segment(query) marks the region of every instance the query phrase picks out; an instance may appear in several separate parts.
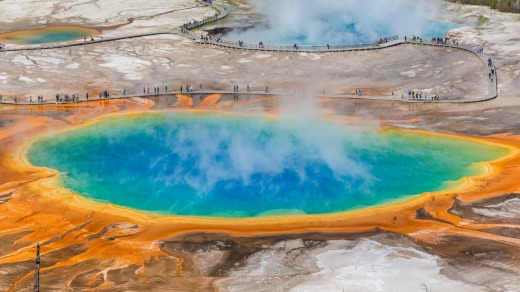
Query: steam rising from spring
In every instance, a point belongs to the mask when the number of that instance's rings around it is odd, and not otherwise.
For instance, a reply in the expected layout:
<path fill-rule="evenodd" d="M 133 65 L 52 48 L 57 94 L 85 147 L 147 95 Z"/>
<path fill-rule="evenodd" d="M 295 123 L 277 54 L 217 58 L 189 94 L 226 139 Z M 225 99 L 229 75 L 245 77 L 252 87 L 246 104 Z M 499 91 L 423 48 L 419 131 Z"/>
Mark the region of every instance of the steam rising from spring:
<path fill-rule="evenodd" d="M 239 126 L 235 124 L 222 125 L 217 128 L 208 127 L 208 123 L 195 121 L 188 127 L 179 129 L 173 136 L 167 135 L 167 147 L 175 151 L 181 161 L 192 161 L 188 168 L 176 166 L 172 173 L 169 166 L 154 163 L 150 171 L 162 173 L 158 177 L 161 183 L 170 184 L 185 184 L 203 194 L 212 191 L 216 185 L 223 182 L 238 181 L 243 185 L 252 187 L 253 178 L 259 174 L 271 177 L 281 176 L 285 172 L 297 174 L 299 183 L 313 181 L 314 185 L 320 183 L 319 178 L 310 176 L 309 169 L 322 163 L 336 181 L 355 181 L 364 189 L 369 187 L 373 178 L 367 166 L 354 159 L 345 146 L 345 128 L 328 122 L 322 118 L 322 109 L 311 99 L 302 97 L 295 103 L 281 105 L 277 119 L 279 124 L 283 124 L 283 130 L 268 131 L 273 123 L 261 115 L 250 119 L 255 123 L 243 121 L 248 127 Z M 361 143 L 362 138 L 366 144 L 371 134 L 351 131 L 349 137 L 350 144 Z M 256 181 L 255 188 L 265 190 L 272 188 L 272 180 L 267 180 L 265 185 L 260 181 Z M 350 188 L 347 182 L 345 189 Z"/>
<path fill-rule="evenodd" d="M 254 43 L 261 41 L 265 43 L 278 43 L 284 40 L 286 44 L 293 40 L 298 40 L 300 44 L 340 44 L 366 42 L 371 42 L 383 37 L 394 35 L 423 35 L 427 33 L 432 24 L 431 19 L 437 14 L 442 3 L 438 0 L 372 0 L 368 1 L 350 0 L 254 0 L 253 5 L 258 12 L 266 17 L 268 22 L 268 28 L 258 28 L 239 33 L 234 33 L 229 36 L 230 39 L 237 39 Z"/>
<path fill-rule="evenodd" d="M 74 131 L 41 139 L 29 151 L 28 156 L 32 163 L 61 171 L 64 186 L 82 195 L 103 201 L 138 209 L 182 215 L 240 217 L 295 213 L 322 214 L 349 210 L 411 195 L 438 190 L 445 182 L 475 173 L 470 167 L 474 162 L 491 160 L 501 156 L 490 146 L 405 132 L 384 132 L 327 121 L 325 112 L 313 99 L 302 98 L 280 101 L 276 117 L 264 114 L 245 116 L 191 112 L 173 112 L 109 118 L 99 124 Z"/>

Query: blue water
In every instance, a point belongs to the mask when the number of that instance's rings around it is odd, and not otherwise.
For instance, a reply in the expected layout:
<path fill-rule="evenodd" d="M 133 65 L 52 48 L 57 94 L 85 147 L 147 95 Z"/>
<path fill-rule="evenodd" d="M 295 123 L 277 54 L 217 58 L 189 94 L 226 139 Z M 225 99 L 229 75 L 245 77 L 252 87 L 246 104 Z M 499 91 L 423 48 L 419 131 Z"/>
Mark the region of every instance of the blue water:
<path fill-rule="evenodd" d="M 166 214 L 224 217 L 250 217 L 272 213 L 285 214 L 296 213 L 319 214 L 345 211 L 442 189 L 448 181 L 477 173 L 473 163 L 495 159 L 505 154 L 505 150 L 462 140 L 398 131 L 383 132 L 353 129 L 320 120 L 305 121 L 281 120 L 271 121 L 259 118 L 187 113 L 166 113 L 110 118 L 97 124 L 62 134 L 41 138 L 29 149 L 28 158 L 35 165 L 58 169 L 62 174 L 60 183 L 83 196 L 132 208 Z"/>
<path fill-rule="evenodd" d="M 324 45 L 328 44 L 333 45 L 367 43 L 372 43 L 376 41 L 380 38 L 389 37 L 397 35 L 402 37 L 414 35 L 419 36 L 427 40 L 433 37 L 443 37 L 449 31 L 457 27 L 454 23 L 435 20 L 423 19 L 414 24 L 413 19 L 409 20 L 409 25 L 402 24 L 396 25 L 381 23 L 372 23 L 368 26 L 366 22 L 358 21 L 345 21 L 340 14 L 325 19 L 309 20 L 304 24 L 291 27 L 287 26 L 252 29 L 241 32 L 237 31 L 226 34 L 225 39 L 236 41 L 241 40 L 246 42 L 255 44 L 261 41 L 265 44 L 292 44 L 296 43 L 300 45 Z"/>
<path fill-rule="evenodd" d="M 39 44 L 59 42 L 82 39 L 91 35 L 96 32 L 91 29 L 79 27 L 59 27 L 45 27 L 40 29 L 14 32 L 7 34 L 6 39 L 17 43 L 28 44 Z"/>
<path fill-rule="evenodd" d="M 427 20 L 423 33 L 418 34 L 418 31 L 410 30 L 402 31 L 393 29 L 387 26 L 381 26 L 376 28 L 375 31 L 368 32 L 362 29 L 358 23 L 342 23 L 336 28 L 330 29 L 327 33 L 323 34 L 323 40 L 317 41 L 313 35 L 309 35 L 305 33 L 296 35 L 288 34 L 280 34 L 277 39 L 270 40 L 271 43 L 282 44 L 291 44 L 295 43 L 303 45 L 336 44 L 367 43 L 371 43 L 378 40 L 381 37 L 388 37 L 396 35 L 401 35 L 401 37 L 405 35 L 409 36 L 415 34 L 427 40 L 433 37 L 443 37 L 448 31 L 457 27 L 454 23 L 431 20 Z"/>
<path fill-rule="evenodd" d="M 67 41 L 80 39 L 85 37 L 89 35 L 81 32 L 69 31 L 62 32 L 52 32 L 39 35 L 28 38 L 13 38 L 13 40 L 22 41 L 28 44 L 35 44 L 50 43 Z"/>

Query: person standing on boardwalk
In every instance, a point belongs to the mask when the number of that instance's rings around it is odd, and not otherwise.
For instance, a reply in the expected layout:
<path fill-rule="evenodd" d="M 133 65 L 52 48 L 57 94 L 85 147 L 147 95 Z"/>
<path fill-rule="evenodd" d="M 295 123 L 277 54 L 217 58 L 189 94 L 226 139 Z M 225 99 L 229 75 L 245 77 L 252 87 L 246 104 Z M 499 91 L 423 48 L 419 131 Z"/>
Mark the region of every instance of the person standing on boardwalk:
<path fill-rule="evenodd" d="M 165 93 L 169 92 L 168 91 L 168 87 L 166 84 L 164 88 L 165 89 Z"/>
<path fill-rule="evenodd" d="M 183 93 L 183 86 L 181 84 L 180 89 L 180 93 Z"/>

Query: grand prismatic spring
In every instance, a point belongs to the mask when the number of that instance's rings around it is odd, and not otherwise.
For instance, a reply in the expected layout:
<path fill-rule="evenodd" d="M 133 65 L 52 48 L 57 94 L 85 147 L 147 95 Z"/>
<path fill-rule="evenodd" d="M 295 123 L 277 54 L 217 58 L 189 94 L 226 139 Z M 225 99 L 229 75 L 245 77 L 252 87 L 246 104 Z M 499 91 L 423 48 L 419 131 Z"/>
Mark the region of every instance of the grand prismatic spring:
<path fill-rule="evenodd" d="M 14 291 L 520 291 L 520 100 L 518 96 L 518 15 L 446 1 L 378 0 L 334 0 L 168 1 L 116 0 L 112 1 L 0 0 L 0 253 L 0 290 Z M 518 1 L 498 1 L 497 8 L 518 5 Z"/>
<path fill-rule="evenodd" d="M 295 121 L 268 121 L 257 118 L 231 117 L 214 115 L 213 114 L 159 114 L 107 120 L 80 130 L 38 140 L 29 151 L 29 160 L 36 165 L 50 167 L 63 173 L 63 185 L 87 197 L 136 209 L 179 215 L 235 217 L 249 217 L 272 213 L 282 214 L 322 214 L 345 211 L 443 189 L 451 181 L 479 173 L 478 163 L 496 159 L 507 154 L 507 150 L 460 140 L 395 131 L 382 132 L 345 129 L 331 123 L 316 121 L 299 124 Z"/>

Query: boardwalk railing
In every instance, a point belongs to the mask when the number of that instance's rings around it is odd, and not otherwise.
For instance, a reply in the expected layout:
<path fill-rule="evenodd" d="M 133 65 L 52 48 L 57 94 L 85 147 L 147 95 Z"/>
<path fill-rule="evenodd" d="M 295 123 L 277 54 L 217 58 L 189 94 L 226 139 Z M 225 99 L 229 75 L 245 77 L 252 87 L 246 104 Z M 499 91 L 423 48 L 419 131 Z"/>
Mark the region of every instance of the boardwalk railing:
<path fill-rule="evenodd" d="M 215 16 L 210 18 L 205 18 L 201 21 L 195 21 L 188 23 L 185 24 L 181 27 L 184 28 L 186 30 L 192 30 L 205 25 L 216 21 L 220 19 L 222 19 L 218 17 L 218 15 Z"/>

